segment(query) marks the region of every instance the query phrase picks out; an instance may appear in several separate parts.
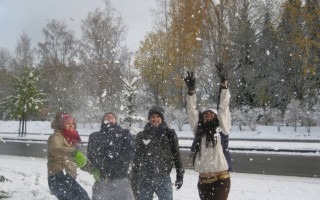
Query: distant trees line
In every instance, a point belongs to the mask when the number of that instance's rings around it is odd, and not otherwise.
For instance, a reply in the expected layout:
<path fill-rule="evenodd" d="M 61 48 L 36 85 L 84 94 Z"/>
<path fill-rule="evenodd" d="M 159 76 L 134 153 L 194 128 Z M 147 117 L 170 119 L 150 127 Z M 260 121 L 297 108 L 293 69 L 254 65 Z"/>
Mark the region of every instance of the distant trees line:
<path fill-rule="evenodd" d="M 213 106 L 217 103 L 218 81 L 214 66 L 216 62 L 223 62 L 229 68 L 229 80 L 232 96 L 233 122 L 243 125 L 262 123 L 263 124 L 283 123 L 309 126 L 319 124 L 320 52 L 320 3 L 316 0 L 307 0 L 303 2 L 299 0 L 237 0 L 159 0 L 157 8 L 154 13 L 154 29 L 146 35 L 137 52 L 128 52 L 124 42 L 126 30 L 120 15 L 116 15 L 110 3 L 106 1 L 105 8 L 92 11 L 83 19 L 81 27 L 82 38 L 76 38 L 74 32 L 63 22 L 52 19 L 43 29 L 44 40 L 39 42 L 33 49 L 27 33 L 23 33 L 18 41 L 13 55 L 5 48 L 0 48 L 0 93 L 2 119 L 18 119 L 19 113 L 10 113 L 3 102 L 8 102 L 8 97 L 18 91 L 14 85 L 17 81 L 12 75 L 21 80 L 26 77 L 26 73 L 38 74 L 38 81 L 35 85 L 42 101 L 37 105 L 37 109 L 31 109 L 29 117 L 35 120 L 50 118 L 50 114 L 59 109 L 67 110 L 74 113 L 83 122 L 97 121 L 106 110 L 117 111 L 124 119 L 129 110 L 127 105 L 134 106 L 137 113 L 143 115 L 149 106 L 155 104 L 182 114 L 185 106 L 186 89 L 181 78 L 186 70 L 193 70 L 197 78 L 197 92 L 202 105 Z M 135 85 L 137 89 L 134 96 L 124 92 L 126 88 L 122 76 L 129 82 L 139 76 L 139 80 Z M 184 121 L 184 115 L 178 114 L 172 120 L 181 125 Z M 131 57 L 133 53 L 135 57 L 133 67 Z M 126 102 L 128 96 L 135 97 Z"/>

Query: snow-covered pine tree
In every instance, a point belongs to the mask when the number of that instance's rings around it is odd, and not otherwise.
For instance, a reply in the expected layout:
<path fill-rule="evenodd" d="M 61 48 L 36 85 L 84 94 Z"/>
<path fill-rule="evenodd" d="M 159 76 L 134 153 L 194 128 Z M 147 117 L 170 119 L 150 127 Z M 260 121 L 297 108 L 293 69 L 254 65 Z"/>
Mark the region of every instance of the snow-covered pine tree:
<path fill-rule="evenodd" d="M 122 92 L 123 96 L 123 100 L 125 112 L 125 122 L 126 126 L 131 127 L 132 123 L 136 120 L 143 120 L 144 118 L 137 115 L 136 112 L 136 99 L 137 89 L 136 84 L 140 77 L 134 77 L 131 82 L 127 79 L 125 77 L 121 77 L 120 75 L 120 77 L 124 84 L 124 88 Z"/>
<path fill-rule="evenodd" d="M 6 97 L 0 101 L 0 106 L 4 111 L 3 117 L 5 120 L 18 118 L 20 120 L 19 129 L 19 136 L 25 136 L 27 131 L 26 130 L 26 124 L 28 116 L 39 113 L 41 109 L 46 101 L 46 94 L 37 89 L 36 85 L 39 80 L 39 74 L 37 70 L 32 68 L 27 68 L 27 66 L 24 70 L 22 78 L 19 77 L 12 74 L 13 81 L 12 86 L 14 89 L 14 93 Z"/>

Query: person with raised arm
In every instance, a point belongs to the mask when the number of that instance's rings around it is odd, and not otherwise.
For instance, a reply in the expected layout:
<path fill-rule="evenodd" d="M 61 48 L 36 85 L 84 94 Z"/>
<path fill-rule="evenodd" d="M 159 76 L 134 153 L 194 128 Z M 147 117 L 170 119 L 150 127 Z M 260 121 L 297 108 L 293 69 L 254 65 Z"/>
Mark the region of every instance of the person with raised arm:
<path fill-rule="evenodd" d="M 196 92 L 195 87 L 196 79 L 193 72 L 188 71 L 184 79 L 188 89 L 188 93 L 186 98 L 187 104 L 187 110 L 188 120 L 194 134 L 194 138 L 191 150 L 193 154 L 193 162 L 194 168 L 199 174 L 199 179 L 197 184 L 199 195 L 201 200 L 226 200 L 230 191 L 231 181 L 230 179 L 231 161 L 228 145 L 228 136 L 230 132 L 231 122 L 231 115 L 229 109 L 230 93 L 228 85 L 228 77 L 226 67 L 221 63 L 216 65 L 218 74 L 221 78 L 218 103 L 218 110 L 211 108 L 206 109 L 202 112 L 198 111 L 197 106 Z"/>

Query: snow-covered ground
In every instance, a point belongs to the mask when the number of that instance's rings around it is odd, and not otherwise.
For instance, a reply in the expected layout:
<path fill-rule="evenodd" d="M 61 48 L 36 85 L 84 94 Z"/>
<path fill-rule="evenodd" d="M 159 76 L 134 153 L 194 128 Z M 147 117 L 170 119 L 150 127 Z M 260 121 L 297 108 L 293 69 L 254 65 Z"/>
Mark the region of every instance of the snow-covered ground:
<path fill-rule="evenodd" d="M 229 200 L 288 200 L 299 200 L 303 199 L 310 200 L 318 200 L 320 196 L 320 191 L 319 187 L 320 183 L 320 178 L 310 178 L 283 176 L 262 175 L 235 173 L 231 173 L 231 190 Z M 51 194 L 47 185 L 47 176 L 46 159 L 38 158 L 11 156 L 6 156 L 0 155 L 0 174 L 11 180 L 13 182 L 0 182 L 0 190 L 8 191 L 12 200 L 23 200 L 27 199 L 38 200 L 50 200 L 57 199 Z M 186 170 L 183 187 L 179 191 L 174 190 L 174 200 L 195 200 L 199 199 L 196 185 L 197 183 L 197 173 L 192 170 Z M 91 197 L 92 193 L 93 177 L 89 174 L 80 170 L 78 172 L 78 180 Z M 175 179 L 174 169 L 171 175 L 173 182 Z"/>
<path fill-rule="evenodd" d="M 280 131 L 278 131 L 276 126 L 260 126 L 258 125 L 255 131 L 250 130 L 250 128 L 243 126 L 241 132 L 238 126 L 233 126 L 230 134 L 230 138 L 240 138 L 244 139 L 248 138 L 269 139 L 288 139 L 297 140 L 301 139 L 306 140 L 320 140 L 320 127 L 311 127 L 310 133 L 308 133 L 306 127 L 298 127 L 296 132 L 293 127 L 283 126 L 280 127 Z M 52 129 L 50 127 L 51 122 L 47 121 L 27 121 L 27 129 L 28 133 L 37 133 L 44 136 L 43 138 L 47 138 L 46 134 L 52 133 Z M 16 133 L 15 136 L 18 136 L 19 122 L 17 121 L 0 121 L 0 133 L 3 132 Z M 95 131 L 99 130 L 100 123 L 89 123 L 87 124 L 78 124 L 77 129 L 82 136 L 87 136 L 91 133 Z M 193 135 L 188 124 L 183 126 L 182 131 L 179 131 L 177 127 L 173 126 L 177 133 L 179 137 L 193 137 Z M 133 134 L 139 130 L 139 128 L 134 128 Z"/>
<path fill-rule="evenodd" d="M 303 199 L 314 200 L 318 200 L 320 195 L 320 178 L 310 178 L 285 176 L 263 175 L 236 173 L 231 173 L 232 179 L 232 184 L 229 199 L 232 200 L 298 200 Z M 46 200 L 55 199 L 50 193 L 47 183 L 47 176 L 46 159 L 28 157 L 8 156 L 0 155 L 0 174 L 13 181 L 9 182 L 0 183 L 0 191 L 8 191 L 12 199 L 22 200 L 23 199 Z M 281 139 L 304 140 L 320 140 L 320 127 L 311 127 L 311 133 L 308 134 L 305 127 L 299 127 L 296 133 L 292 127 L 281 127 L 281 131 L 277 131 L 277 127 L 258 126 L 256 131 L 250 131 L 246 126 L 241 132 L 237 127 L 233 127 L 229 138 L 238 138 L 247 139 L 251 138 L 264 139 Z M 320 143 L 311 143 L 301 142 L 297 143 L 283 142 L 274 142 L 230 141 L 230 147 L 243 147 L 272 148 L 277 149 L 281 148 L 304 149 L 316 149 L 320 151 Z M 174 190 L 174 200 L 193 200 L 199 199 L 196 185 L 197 183 L 197 173 L 192 170 L 187 170 L 185 176 L 183 187 L 177 191 Z M 27 127 L 29 134 L 23 139 L 41 139 L 46 140 L 52 131 L 50 128 L 50 122 L 29 122 Z M 19 138 L 17 133 L 19 124 L 15 121 L 0 121 L 0 140 L 5 137 L 14 138 Z M 80 183 L 88 192 L 91 197 L 92 191 L 93 179 L 90 174 L 79 170 L 79 174 L 78 179 Z M 89 134 L 99 129 L 99 124 L 88 124 L 86 125 L 78 125 L 78 129 L 83 141 L 87 141 Z M 176 130 L 179 137 L 192 137 L 191 127 L 187 125 L 183 127 L 183 131 Z M 180 139 L 180 145 L 186 144 L 189 145 L 191 140 L 184 140 Z M 172 177 L 172 181 L 175 181 L 175 174 L 173 169 Z M 6 131 L 8 134 L 1 134 Z"/>
<path fill-rule="evenodd" d="M 309 134 L 305 127 L 298 127 L 296 133 L 292 127 L 282 126 L 279 132 L 276 126 L 258 126 L 256 131 L 252 131 L 247 127 L 243 127 L 241 132 L 237 126 L 233 126 L 230 135 L 230 139 L 272 139 L 276 141 L 269 142 L 245 141 L 241 141 L 231 140 L 229 146 L 232 148 L 263 148 L 279 150 L 280 149 L 303 150 L 316 150 L 320 152 L 320 127 L 311 127 L 311 131 Z M 21 139 L 39 139 L 46 140 L 52 132 L 50 126 L 50 122 L 31 121 L 27 123 L 27 130 L 28 132 L 27 136 Z M 18 132 L 19 122 L 15 121 L 0 121 L 0 138 L 18 138 Z M 87 142 L 88 140 L 88 136 L 93 132 L 99 130 L 100 124 L 95 122 L 94 124 L 85 124 L 87 125 L 78 124 L 78 130 L 81 137 L 82 141 Z M 181 132 L 175 127 L 174 127 L 180 140 L 179 141 L 180 146 L 191 146 L 192 140 L 184 140 L 181 138 L 192 138 L 193 135 L 188 124 L 186 124 Z M 278 142 L 275 140 L 282 140 L 280 139 L 299 140 L 319 141 L 317 143 L 297 142 L 293 143 L 291 142 Z M 133 134 L 142 129 L 137 128 L 133 128 Z M 3 132 L 7 132 L 7 134 L 3 134 Z"/>

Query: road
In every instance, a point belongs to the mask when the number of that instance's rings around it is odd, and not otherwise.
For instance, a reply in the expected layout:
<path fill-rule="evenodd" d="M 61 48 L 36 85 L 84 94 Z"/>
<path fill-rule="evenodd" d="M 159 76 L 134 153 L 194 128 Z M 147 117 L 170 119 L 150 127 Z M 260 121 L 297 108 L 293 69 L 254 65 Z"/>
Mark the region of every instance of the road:
<path fill-rule="evenodd" d="M 312 155 L 313 154 L 302 155 L 304 154 L 294 154 L 290 153 L 282 154 L 284 153 L 278 154 L 265 152 L 257 153 L 248 152 L 230 151 L 232 159 L 232 172 L 262 174 L 277 175 L 299 176 L 306 177 L 315 177 L 320 178 L 320 156 L 316 154 Z M 182 150 L 181 152 L 183 159 L 185 168 L 192 168 L 192 160 L 189 150 Z"/>
<path fill-rule="evenodd" d="M 294 176 L 313 177 L 320 178 L 320 156 L 316 153 L 312 154 L 308 153 L 309 154 L 285 153 L 259 152 L 240 151 L 231 151 L 233 171 L 241 173 L 254 173 L 259 174 L 282 175 Z M 5 143 L 0 141 L 0 154 L 7 155 L 39 157 L 46 157 L 47 153 L 47 144 L 44 142 L 37 142 L 5 141 Z M 189 149 L 181 149 L 181 153 L 185 168 L 192 168 L 192 160 Z M 86 143 L 81 147 L 84 152 L 86 149 Z"/>

